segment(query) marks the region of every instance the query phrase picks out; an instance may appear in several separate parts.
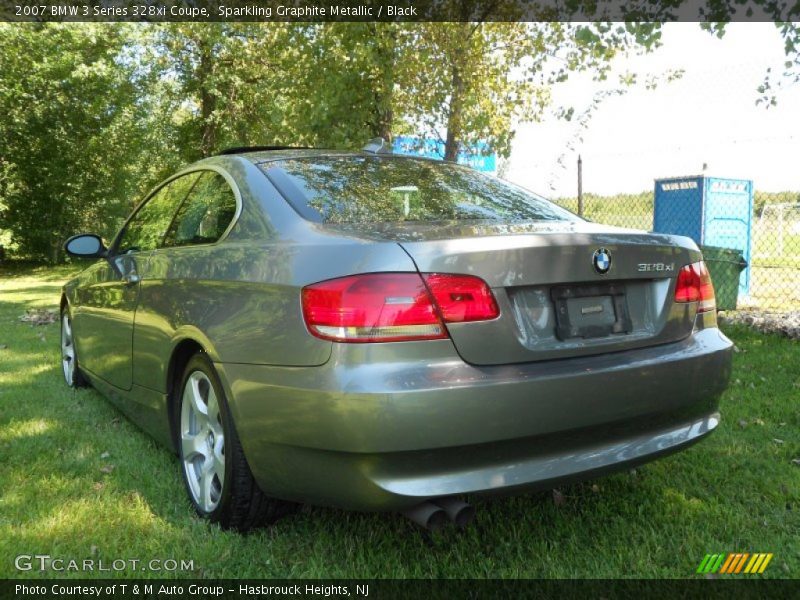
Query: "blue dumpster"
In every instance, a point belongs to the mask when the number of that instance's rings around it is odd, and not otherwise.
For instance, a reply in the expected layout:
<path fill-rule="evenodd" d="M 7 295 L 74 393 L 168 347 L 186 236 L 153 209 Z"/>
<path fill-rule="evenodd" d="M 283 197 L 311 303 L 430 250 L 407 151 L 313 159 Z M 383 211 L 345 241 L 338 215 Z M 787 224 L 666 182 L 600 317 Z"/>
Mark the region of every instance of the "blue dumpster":
<path fill-rule="evenodd" d="M 718 178 L 702 176 L 688 176 L 655 180 L 654 213 L 653 231 L 690 237 L 699 245 L 734 249 L 740 251 L 747 265 L 739 277 L 739 296 L 747 295 L 750 290 L 753 198 L 753 185 L 751 180 Z"/>

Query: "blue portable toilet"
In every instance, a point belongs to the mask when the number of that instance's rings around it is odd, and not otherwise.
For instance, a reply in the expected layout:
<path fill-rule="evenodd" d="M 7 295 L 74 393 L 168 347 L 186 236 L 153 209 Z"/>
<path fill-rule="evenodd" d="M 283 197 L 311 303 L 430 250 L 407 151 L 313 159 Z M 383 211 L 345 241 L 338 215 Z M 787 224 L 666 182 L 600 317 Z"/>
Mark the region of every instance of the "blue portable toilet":
<path fill-rule="evenodd" d="M 655 180 L 654 211 L 653 231 L 690 237 L 699 245 L 729 248 L 741 251 L 748 266 L 741 272 L 739 282 L 739 296 L 747 295 L 750 290 L 753 199 L 753 184 L 750 180 L 707 177 L 702 175 L 660 179 Z"/>

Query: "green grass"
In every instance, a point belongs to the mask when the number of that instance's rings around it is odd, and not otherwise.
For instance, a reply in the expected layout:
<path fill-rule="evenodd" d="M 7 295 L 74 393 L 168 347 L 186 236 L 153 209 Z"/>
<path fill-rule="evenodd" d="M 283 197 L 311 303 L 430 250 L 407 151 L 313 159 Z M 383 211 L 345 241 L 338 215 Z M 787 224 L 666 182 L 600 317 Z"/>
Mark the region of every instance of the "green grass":
<path fill-rule="evenodd" d="M 713 437 L 682 453 L 628 472 L 561 489 L 566 502 L 557 506 L 550 492 L 505 499 L 477 500 L 478 521 L 464 532 L 449 529 L 428 539 L 400 517 L 307 507 L 273 527 L 245 536 L 224 532 L 193 517 L 180 482 L 177 459 L 142 433 L 93 390 L 69 390 L 63 385 L 59 362 L 59 325 L 32 326 L 18 320 L 28 307 L 57 307 L 60 282 L 71 270 L 20 269 L 0 271 L 0 537 L 0 577 L 59 576 L 59 572 L 19 573 L 12 562 L 17 554 L 45 554 L 66 559 L 193 559 L 195 570 L 175 576 L 244 577 L 691 577 L 705 553 L 735 551 L 776 553 L 764 576 L 789 577 L 800 575 L 800 467 L 790 462 L 800 456 L 800 343 L 738 329 L 727 331 L 738 345 L 732 386 L 722 399 L 723 423 Z M 164 573 L 126 571 L 119 576 L 158 576 Z"/>
<path fill-rule="evenodd" d="M 653 192 L 642 192 L 638 194 L 619 194 L 612 196 L 600 196 L 593 194 L 584 194 L 584 217 L 595 222 L 615 226 L 646 230 L 651 230 L 653 225 Z M 552 200 L 557 204 L 577 214 L 578 210 L 578 198 L 558 198 Z"/>

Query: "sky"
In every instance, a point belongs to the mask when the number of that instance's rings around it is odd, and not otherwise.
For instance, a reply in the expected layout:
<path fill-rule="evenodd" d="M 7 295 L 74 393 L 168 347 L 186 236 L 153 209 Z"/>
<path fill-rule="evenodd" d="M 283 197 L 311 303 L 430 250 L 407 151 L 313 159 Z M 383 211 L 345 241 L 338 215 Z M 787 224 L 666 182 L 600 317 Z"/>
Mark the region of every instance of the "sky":
<path fill-rule="evenodd" d="M 577 195 L 577 155 L 583 156 L 583 193 L 611 194 L 652 190 L 655 178 L 705 173 L 711 176 L 752 179 L 756 190 L 771 191 L 800 190 L 800 84 L 786 87 L 778 96 L 778 105 L 769 109 L 756 105 L 757 90 L 770 66 L 781 73 L 786 59 L 781 38 L 773 23 L 730 23 L 725 37 L 719 40 L 693 23 L 668 23 L 663 26 L 663 46 L 648 55 L 619 58 L 614 65 L 615 74 L 630 71 L 641 74 L 662 74 L 671 69 L 684 69 L 683 77 L 671 82 L 663 81 L 652 91 L 639 84 L 622 95 L 605 97 L 584 128 L 549 114 L 541 122 L 520 124 L 513 144 L 511 156 L 501 176 L 549 197 L 573 196 Z M 612 74 L 606 83 L 592 81 L 590 75 L 575 77 L 553 89 L 553 106 L 574 106 L 577 112 L 587 109 L 596 93 L 618 87 L 618 77 Z"/>

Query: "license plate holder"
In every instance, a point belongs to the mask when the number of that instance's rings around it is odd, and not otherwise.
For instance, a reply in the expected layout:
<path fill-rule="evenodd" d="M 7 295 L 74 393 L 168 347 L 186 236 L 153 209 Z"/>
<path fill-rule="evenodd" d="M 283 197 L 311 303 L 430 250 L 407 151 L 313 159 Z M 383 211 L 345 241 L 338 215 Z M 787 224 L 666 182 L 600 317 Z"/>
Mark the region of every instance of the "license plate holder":
<path fill-rule="evenodd" d="M 551 297 L 555 305 L 556 323 L 556 335 L 560 341 L 579 338 L 585 339 L 610 336 L 616 334 L 626 334 L 632 332 L 632 327 L 624 284 L 615 283 L 558 286 L 551 287 Z"/>

